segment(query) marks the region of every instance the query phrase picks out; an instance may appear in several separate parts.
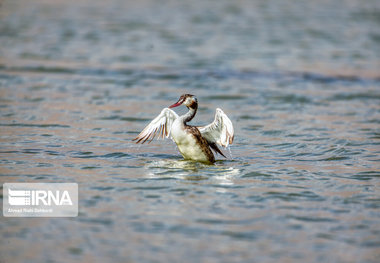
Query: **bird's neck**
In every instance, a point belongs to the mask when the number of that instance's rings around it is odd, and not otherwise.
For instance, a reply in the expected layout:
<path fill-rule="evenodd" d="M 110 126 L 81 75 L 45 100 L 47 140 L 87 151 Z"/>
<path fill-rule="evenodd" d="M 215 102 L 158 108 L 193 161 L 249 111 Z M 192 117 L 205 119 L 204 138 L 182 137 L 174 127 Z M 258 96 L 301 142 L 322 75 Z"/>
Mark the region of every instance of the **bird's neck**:
<path fill-rule="evenodd" d="M 181 119 L 184 124 L 185 124 L 193 119 L 197 111 L 198 106 L 197 103 L 194 103 L 188 107 L 189 111 L 185 114 L 181 116 Z"/>

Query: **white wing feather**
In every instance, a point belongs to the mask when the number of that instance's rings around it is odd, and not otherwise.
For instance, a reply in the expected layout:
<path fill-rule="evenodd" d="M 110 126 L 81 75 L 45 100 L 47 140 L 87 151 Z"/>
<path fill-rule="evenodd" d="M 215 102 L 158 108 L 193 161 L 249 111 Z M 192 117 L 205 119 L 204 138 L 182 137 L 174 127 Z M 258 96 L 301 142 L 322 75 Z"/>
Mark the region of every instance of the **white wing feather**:
<path fill-rule="evenodd" d="M 136 143 L 145 143 L 149 138 L 150 140 L 148 143 L 152 141 L 158 132 L 158 138 L 162 138 L 166 137 L 167 138 L 169 137 L 173 122 L 179 117 L 174 111 L 168 108 L 164 108 L 159 115 L 148 124 L 143 130 L 134 140 L 135 141 L 136 139 Z"/>
<path fill-rule="evenodd" d="M 214 121 L 207 126 L 199 127 L 198 128 L 202 135 L 207 141 L 217 143 L 222 146 L 226 147 L 233 142 L 234 136 L 234 129 L 231 121 L 223 111 L 217 107 Z"/>

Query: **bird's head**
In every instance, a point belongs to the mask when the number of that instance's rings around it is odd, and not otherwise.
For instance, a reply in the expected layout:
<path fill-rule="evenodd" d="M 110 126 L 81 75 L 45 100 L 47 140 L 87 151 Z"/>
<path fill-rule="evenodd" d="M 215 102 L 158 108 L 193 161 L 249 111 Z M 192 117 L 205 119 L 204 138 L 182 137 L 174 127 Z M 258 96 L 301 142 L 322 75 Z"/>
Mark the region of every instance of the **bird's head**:
<path fill-rule="evenodd" d="M 195 109 L 198 106 L 196 97 L 194 95 L 188 94 L 183 94 L 176 103 L 168 107 L 171 108 L 173 108 L 182 105 L 182 104 L 189 108 Z"/>

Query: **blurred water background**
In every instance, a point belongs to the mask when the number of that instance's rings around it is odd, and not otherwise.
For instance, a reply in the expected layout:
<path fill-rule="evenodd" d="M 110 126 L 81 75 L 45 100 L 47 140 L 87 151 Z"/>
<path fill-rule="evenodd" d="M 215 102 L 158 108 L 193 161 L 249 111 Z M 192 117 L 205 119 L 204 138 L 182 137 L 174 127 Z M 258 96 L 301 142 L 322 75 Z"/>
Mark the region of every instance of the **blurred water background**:
<path fill-rule="evenodd" d="M 274 1 L 239 1 L 89 0 L 0 0 L 0 182 L 77 182 L 79 186 L 79 217 L 72 218 L 0 218 L 0 262 L 377 262 L 380 254 L 380 2 L 376 0 Z M 164 108 L 175 102 L 183 92 L 197 95 L 200 107 L 193 124 L 205 124 L 212 121 L 216 107 L 221 107 L 235 124 L 236 138 L 229 158 L 220 160 L 213 166 L 184 161 L 171 141 L 157 141 L 139 147 L 130 141 Z"/>

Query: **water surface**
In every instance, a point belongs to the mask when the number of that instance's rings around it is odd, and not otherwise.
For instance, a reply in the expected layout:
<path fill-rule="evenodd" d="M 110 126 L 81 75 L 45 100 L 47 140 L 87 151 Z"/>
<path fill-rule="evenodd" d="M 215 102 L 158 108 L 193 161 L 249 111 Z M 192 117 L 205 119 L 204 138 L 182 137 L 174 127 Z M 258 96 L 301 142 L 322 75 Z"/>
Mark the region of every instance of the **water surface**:
<path fill-rule="evenodd" d="M 378 1 L 328 1 L 312 3 L 297 1 L 157 1 L 1 1 L 0 15 L 0 182 L 77 182 L 79 186 L 79 217 L 73 218 L 1 218 L 0 261 L 9 262 L 320 262 L 377 262 L 380 246 L 380 125 L 380 76 L 379 72 L 380 8 Z M 234 123 L 237 138 L 226 155 L 213 166 L 184 161 L 172 141 L 157 141 L 139 146 L 130 141 L 163 109 L 175 102 L 182 93 L 196 94 L 200 107 L 193 124 L 207 124 L 213 120 L 216 106 L 222 108 Z"/>

